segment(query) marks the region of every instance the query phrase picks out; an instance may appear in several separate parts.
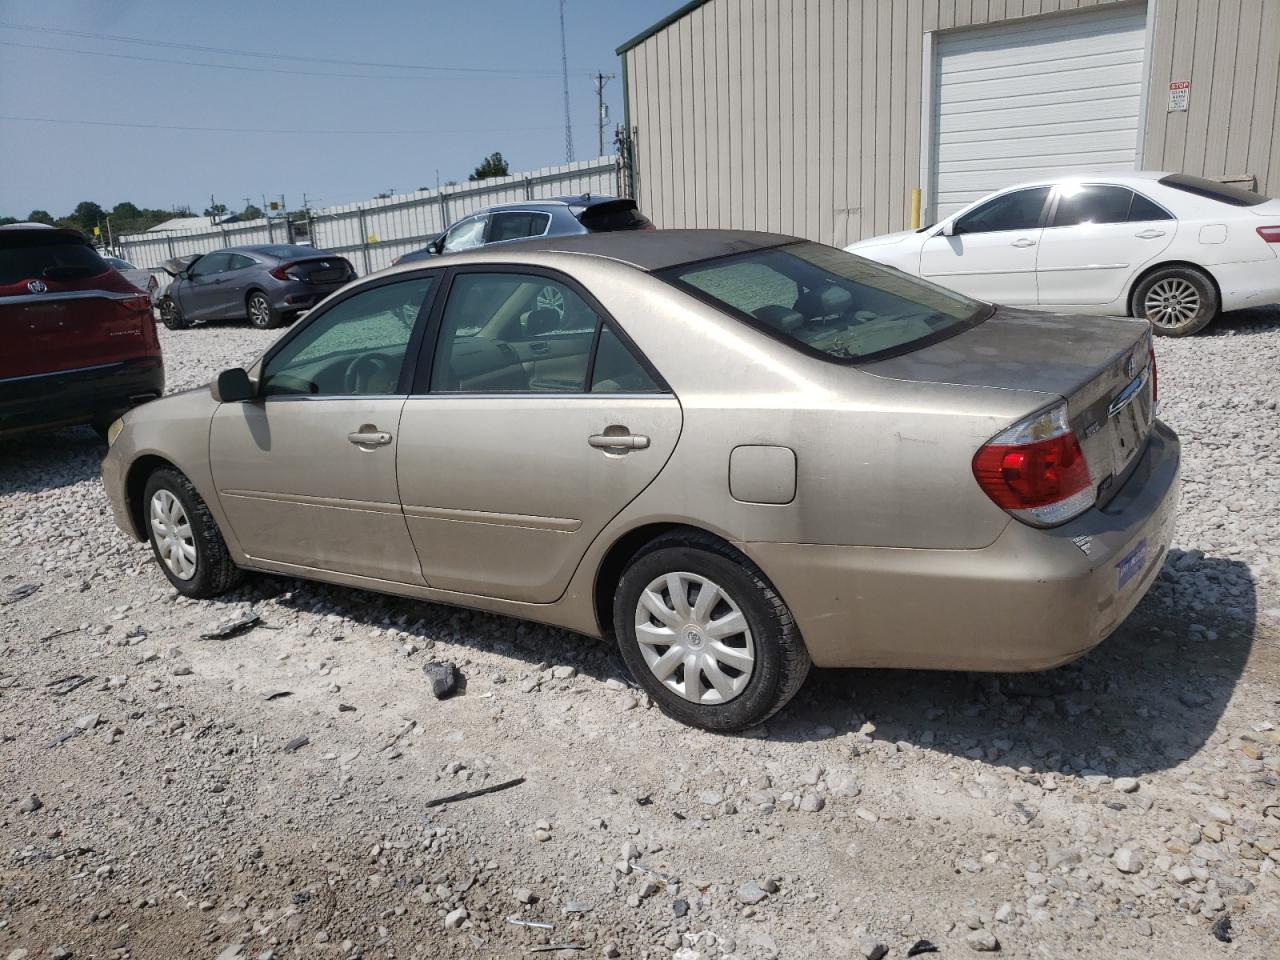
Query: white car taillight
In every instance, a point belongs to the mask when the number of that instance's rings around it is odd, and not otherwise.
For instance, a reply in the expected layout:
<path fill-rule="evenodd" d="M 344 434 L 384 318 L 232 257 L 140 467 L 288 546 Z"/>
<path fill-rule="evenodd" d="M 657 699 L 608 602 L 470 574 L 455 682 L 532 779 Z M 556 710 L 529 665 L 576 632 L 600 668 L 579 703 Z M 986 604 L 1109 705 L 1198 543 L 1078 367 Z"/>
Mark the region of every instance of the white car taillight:
<path fill-rule="evenodd" d="M 1096 494 L 1084 454 L 1069 424 L 1066 402 L 1062 402 L 1016 423 L 981 447 L 973 459 L 972 468 L 978 484 L 992 501 L 1018 519 L 1036 526 L 1051 526 L 1063 523 L 1086 511 L 1096 502 Z"/>
<path fill-rule="evenodd" d="M 1280 244 L 1280 225 L 1275 226 L 1263 226 L 1257 227 L 1256 232 L 1265 242 L 1270 243 Z"/>

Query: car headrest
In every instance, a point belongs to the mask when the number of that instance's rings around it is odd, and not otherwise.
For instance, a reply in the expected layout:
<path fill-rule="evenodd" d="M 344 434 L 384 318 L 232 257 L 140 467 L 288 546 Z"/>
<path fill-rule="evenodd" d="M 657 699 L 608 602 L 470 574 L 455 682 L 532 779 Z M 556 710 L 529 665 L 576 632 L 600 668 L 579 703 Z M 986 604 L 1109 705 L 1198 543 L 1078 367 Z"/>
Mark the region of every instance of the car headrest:
<path fill-rule="evenodd" d="M 526 335 L 531 337 L 542 336 L 562 326 L 562 317 L 557 311 L 551 308 L 543 307 L 531 311 L 525 318 L 525 329 Z"/>

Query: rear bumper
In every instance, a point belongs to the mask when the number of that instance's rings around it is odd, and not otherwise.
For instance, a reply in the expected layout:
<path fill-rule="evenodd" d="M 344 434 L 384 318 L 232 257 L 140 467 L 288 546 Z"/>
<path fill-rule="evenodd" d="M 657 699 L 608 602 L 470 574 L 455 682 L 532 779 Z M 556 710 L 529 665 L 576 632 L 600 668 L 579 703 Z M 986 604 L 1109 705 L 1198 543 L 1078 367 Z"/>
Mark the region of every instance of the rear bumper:
<path fill-rule="evenodd" d="M 160 356 L 148 356 L 97 366 L 0 380 L 0 436 L 88 422 L 100 418 L 113 417 L 128 409 L 160 396 L 164 388 L 164 369 Z"/>
<path fill-rule="evenodd" d="M 291 282 L 280 286 L 269 292 L 273 307 L 278 311 L 285 313 L 309 309 L 334 292 L 347 284 L 343 282 L 326 284 L 315 284 L 303 282 Z"/>
<path fill-rule="evenodd" d="M 1172 535 L 1180 489 L 1180 444 L 1174 432 L 1158 420 L 1144 455 L 1119 493 L 1102 509 L 1094 509 L 1063 526 L 1043 531 L 1012 521 L 991 546 L 978 550 L 929 550 L 789 544 L 744 543 L 739 545 L 769 576 L 793 612 L 814 662 L 820 666 L 1020 671 L 1050 668 L 1081 656 L 1112 633 L 1139 602 L 1161 569 Z"/>
<path fill-rule="evenodd" d="M 1218 284 L 1221 297 L 1221 305 L 1224 310 L 1234 310 L 1280 303 L 1280 258 L 1273 257 L 1267 260 L 1239 263 L 1219 264 L 1209 268 Z"/>

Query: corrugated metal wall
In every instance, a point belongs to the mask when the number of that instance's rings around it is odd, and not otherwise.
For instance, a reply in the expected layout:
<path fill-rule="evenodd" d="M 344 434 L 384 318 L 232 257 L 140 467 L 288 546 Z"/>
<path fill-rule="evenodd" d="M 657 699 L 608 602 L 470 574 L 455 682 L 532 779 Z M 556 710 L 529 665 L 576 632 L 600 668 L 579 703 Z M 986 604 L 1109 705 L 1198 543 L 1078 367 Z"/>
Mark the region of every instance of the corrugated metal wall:
<path fill-rule="evenodd" d="M 911 189 L 921 184 L 922 82 L 925 33 L 1076 10 L 1126 0 L 709 0 L 624 53 L 629 116 L 634 135 L 635 189 L 641 208 L 661 227 L 737 227 L 781 231 L 837 244 L 909 226 Z M 1276 70 L 1280 59 L 1280 0 L 1151 0 L 1157 4 L 1143 166 L 1211 175 L 1256 174 L 1261 188 L 1280 193 L 1280 126 Z M 1169 80 L 1193 80 L 1189 113 L 1166 115 Z"/>
<path fill-rule="evenodd" d="M 583 193 L 610 195 L 618 193 L 617 158 L 604 157 L 481 181 L 311 211 L 309 219 L 312 246 L 346 256 L 361 275 L 387 267 L 396 256 L 424 247 L 426 238 L 441 232 L 450 224 L 479 209 L 501 203 Z M 230 246 L 286 242 L 286 227 L 279 219 L 232 224 L 193 234 L 142 234 L 119 237 L 116 244 L 120 254 L 142 269 L 155 268 L 169 258 L 205 253 Z"/>

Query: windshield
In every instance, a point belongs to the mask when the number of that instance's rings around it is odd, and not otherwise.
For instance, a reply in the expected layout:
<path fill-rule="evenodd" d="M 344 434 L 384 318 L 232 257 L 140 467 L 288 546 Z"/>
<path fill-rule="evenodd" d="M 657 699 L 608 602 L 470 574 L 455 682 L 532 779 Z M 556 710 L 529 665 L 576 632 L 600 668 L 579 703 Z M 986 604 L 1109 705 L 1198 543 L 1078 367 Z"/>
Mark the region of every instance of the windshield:
<path fill-rule="evenodd" d="M 659 276 L 782 341 L 828 360 L 865 361 L 907 352 L 960 331 L 986 318 L 990 310 L 986 305 L 892 269 L 881 266 L 835 248 L 811 242 L 798 243 L 676 267 L 661 272 Z"/>

